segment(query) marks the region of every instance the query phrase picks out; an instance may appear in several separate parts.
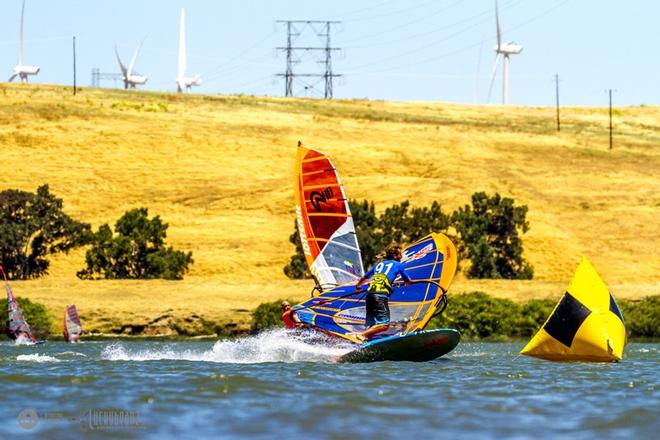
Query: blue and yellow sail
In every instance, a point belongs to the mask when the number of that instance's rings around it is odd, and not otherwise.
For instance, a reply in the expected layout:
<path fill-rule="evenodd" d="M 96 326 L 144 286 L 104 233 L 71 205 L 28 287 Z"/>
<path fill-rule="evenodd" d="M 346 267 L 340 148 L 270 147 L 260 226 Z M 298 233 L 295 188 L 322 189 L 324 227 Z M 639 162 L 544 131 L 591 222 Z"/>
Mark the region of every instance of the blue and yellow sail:
<path fill-rule="evenodd" d="M 379 334 L 380 337 L 409 333 L 423 329 L 446 300 L 445 294 L 453 279 L 457 266 L 456 248 L 449 238 L 439 233 L 432 233 L 404 249 L 401 261 L 406 271 L 414 282 L 409 286 L 395 284 L 389 303 L 391 317 L 389 329 Z M 355 342 L 359 342 L 352 333 L 365 330 L 366 291 L 356 291 L 355 282 L 329 290 L 295 307 L 302 322 L 317 329 Z"/>

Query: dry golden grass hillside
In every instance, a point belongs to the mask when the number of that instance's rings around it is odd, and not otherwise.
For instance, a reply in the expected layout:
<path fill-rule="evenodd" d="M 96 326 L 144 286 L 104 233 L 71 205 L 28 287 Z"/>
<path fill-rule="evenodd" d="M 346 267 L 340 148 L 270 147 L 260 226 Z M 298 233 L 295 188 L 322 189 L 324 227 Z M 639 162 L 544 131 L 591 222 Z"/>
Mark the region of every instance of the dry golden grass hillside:
<path fill-rule="evenodd" d="M 0 88 L 0 146 L 3 155 L 0 189 L 17 188 L 30 191 L 47 182 L 54 194 L 64 199 L 65 212 L 96 227 L 113 222 L 129 208 L 144 206 L 169 223 L 168 242 L 178 249 L 192 251 L 195 262 L 185 281 L 79 281 L 74 273 L 84 266 L 84 249 L 53 259 L 50 275 L 42 280 L 12 283 L 17 294 L 45 303 L 58 322 L 65 303 L 76 302 L 89 330 L 109 331 L 127 323 L 143 325 L 158 320 L 181 319 L 194 315 L 211 320 L 247 322 L 250 310 L 261 302 L 287 297 L 298 300 L 306 296 L 311 284 L 287 280 L 281 271 L 294 249 L 287 239 L 293 228 L 293 170 L 297 140 L 331 154 L 350 198 L 373 200 L 380 209 L 407 199 L 414 205 L 427 205 L 437 199 L 447 213 L 468 202 L 475 191 L 498 192 L 528 206 L 531 229 L 524 237 L 525 256 L 535 267 L 535 281 L 469 281 L 459 274 L 451 291 L 482 290 L 495 295 L 520 300 L 531 297 L 556 297 L 563 292 L 582 255 L 589 257 L 617 298 L 634 298 L 660 292 L 660 107 L 617 107 L 614 112 L 614 150 L 608 150 L 608 114 L 605 108 L 562 108 L 562 132 L 556 133 L 554 108 L 452 105 L 448 104 L 166 94 L 113 90 L 84 89 L 73 97 L 69 88 L 37 85 L 3 84 Z"/>

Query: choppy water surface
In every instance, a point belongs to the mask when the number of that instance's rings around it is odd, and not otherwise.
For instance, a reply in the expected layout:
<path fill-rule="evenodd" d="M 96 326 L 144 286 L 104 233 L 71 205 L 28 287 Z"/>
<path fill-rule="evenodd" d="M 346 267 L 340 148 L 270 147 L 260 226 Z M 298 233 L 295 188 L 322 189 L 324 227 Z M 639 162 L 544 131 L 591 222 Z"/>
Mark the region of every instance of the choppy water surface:
<path fill-rule="evenodd" d="M 268 334 L 230 341 L 91 341 L 74 344 L 55 342 L 29 347 L 0 342 L 0 389 L 4 406 L 0 418 L 0 438 L 18 437 L 61 438 L 103 437 L 114 438 L 208 437 L 223 438 L 267 438 L 293 436 L 324 438 L 409 438 L 413 436 L 460 439 L 501 438 L 655 438 L 660 428 L 660 344 L 629 343 L 624 361 L 616 364 L 554 363 L 516 356 L 523 344 L 483 343 L 462 343 L 443 359 L 425 363 L 336 364 L 333 359 L 347 351 L 347 347 L 295 339 L 280 330 Z"/>

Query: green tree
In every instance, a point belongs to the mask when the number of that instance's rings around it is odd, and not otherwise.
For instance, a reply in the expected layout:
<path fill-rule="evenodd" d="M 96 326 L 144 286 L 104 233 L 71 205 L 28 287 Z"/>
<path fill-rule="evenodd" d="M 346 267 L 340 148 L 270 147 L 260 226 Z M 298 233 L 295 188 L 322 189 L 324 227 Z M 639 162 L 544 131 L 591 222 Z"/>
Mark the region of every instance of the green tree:
<path fill-rule="evenodd" d="M 519 305 L 510 300 L 492 297 L 482 292 L 472 292 L 464 294 L 452 296 L 448 307 L 442 315 L 432 319 L 428 328 L 454 328 L 458 330 L 467 338 L 500 338 L 520 333 L 517 326 L 521 319 Z"/>
<path fill-rule="evenodd" d="M 468 257 L 472 263 L 468 273 L 469 277 L 480 278 L 531 279 L 533 275 L 533 268 L 522 256 L 523 248 L 519 230 L 524 234 L 530 227 L 526 220 L 527 206 L 515 206 L 512 198 L 502 197 L 498 194 L 490 197 L 483 192 L 473 193 L 472 200 L 472 206 L 466 205 L 453 213 L 451 219 L 459 235 L 459 252 L 462 257 Z"/>
<path fill-rule="evenodd" d="M 251 329 L 256 332 L 275 327 L 283 327 L 281 302 L 284 300 L 279 300 L 261 304 L 252 312 Z"/>
<path fill-rule="evenodd" d="M 448 229 L 450 222 L 450 217 L 442 212 L 440 204 L 435 202 L 428 208 L 410 208 L 410 203 L 406 201 L 386 209 L 382 216 L 376 216 L 374 203 L 366 200 L 360 201 L 350 199 L 349 204 L 365 269 L 369 267 L 376 262 L 381 252 L 392 242 L 411 243 L 423 237 L 431 232 L 443 232 Z M 296 246 L 295 254 L 291 257 L 290 261 L 284 269 L 285 274 L 292 279 L 310 278 L 299 237 L 296 223 L 294 221 L 295 229 L 288 240 Z"/>
<path fill-rule="evenodd" d="M 87 267 L 77 273 L 78 277 L 85 279 L 105 278 L 110 279 L 151 279 L 156 278 L 173 279 L 182 279 L 189 266 L 193 261 L 191 252 L 177 251 L 165 245 L 166 232 L 168 224 L 162 222 L 159 216 L 149 219 L 147 208 L 138 208 L 126 212 L 115 224 L 115 235 L 107 224 L 100 226 L 98 232 L 92 235 L 92 247 L 86 252 L 86 261 Z"/>
<path fill-rule="evenodd" d="M 652 295 L 639 300 L 624 300 L 618 301 L 625 323 L 629 336 L 634 337 L 649 337 L 656 338 L 660 337 L 660 295 Z"/>
<path fill-rule="evenodd" d="M 542 326 L 548 318 L 556 305 L 556 301 L 548 299 L 532 299 L 521 305 L 520 321 L 517 323 L 515 336 L 530 337 L 536 333 Z"/>
<path fill-rule="evenodd" d="M 410 204 L 407 200 L 399 204 L 386 209 L 379 219 L 378 225 L 382 231 L 382 237 L 380 245 L 381 250 L 385 248 L 392 243 L 412 243 L 422 238 L 432 232 L 446 232 L 450 225 L 450 217 L 442 212 L 441 205 L 435 200 L 430 207 L 420 207 L 410 208 Z"/>
<path fill-rule="evenodd" d="M 360 202 L 356 200 L 349 200 L 349 205 L 355 227 L 357 240 L 360 247 L 363 264 L 368 267 L 375 261 L 381 251 L 383 235 L 379 228 L 379 220 L 375 212 L 375 204 L 366 200 Z"/>
<path fill-rule="evenodd" d="M 35 278 L 48 273 L 49 263 L 48 256 L 62 252 L 67 253 L 70 249 L 87 243 L 91 229 L 89 224 L 76 221 L 62 211 L 63 201 L 50 193 L 48 185 L 41 185 L 35 193 L 12 189 L 0 192 L 0 259 L 7 275 L 12 279 L 24 279 Z"/>
<path fill-rule="evenodd" d="M 294 231 L 289 237 L 290 242 L 295 245 L 295 253 L 291 256 L 290 261 L 284 268 L 284 272 L 286 276 L 292 279 L 302 279 L 311 278 L 311 275 L 308 269 L 301 242 L 299 237 L 297 221 L 294 221 Z"/>

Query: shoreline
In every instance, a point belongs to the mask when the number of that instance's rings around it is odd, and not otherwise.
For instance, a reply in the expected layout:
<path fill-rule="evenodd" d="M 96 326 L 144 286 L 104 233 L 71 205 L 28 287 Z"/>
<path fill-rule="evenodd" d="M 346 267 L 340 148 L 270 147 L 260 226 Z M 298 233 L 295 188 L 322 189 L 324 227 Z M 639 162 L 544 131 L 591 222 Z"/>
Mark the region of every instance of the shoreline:
<path fill-rule="evenodd" d="M 209 341 L 218 341 L 242 338 L 257 334 L 268 330 L 264 330 L 260 332 L 248 332 L 237 334 L 231 336 L 225 335 L 200 335 L 196 336 L 150 335 L 117 335 L 107 334 L 83 335 L 79 342 L 118 341 L 140 341 L 173 342 L 198 341 L 202 342 Z M 498 337 L 470 338 L 462 337 L 460 343 L 475 343 L 479 342 L 496 343 L 526 343 L 531 338 L 525 337 Z M 660 343 L 660 337 L 629 337 L 626 344 L 635 343 Z M 46 342 L 64 342 L 63 336 L 46 338 Z M 5 342 L 10 342 L 11 340 L 5 337 L 0 339 L 0 343 Z M 70 345 L 75 346 L 76 342 Z"/>
<path fill-rule="evenodd" d="M 117 336 L 183 336 L 248 334 L 251 330 L 251 314 L 259 304 L 286 299 L 293 303 L 302 302 L 309 297 L 310 280 L 279 279 L 266 283 L 240 283 L 235 280 L 201 279 L 197 277 L 190 277 L 182 281 L 144 280 L 81 281 L 76 279 L 61 279 L 47 278 L 43 280 L 13 281 L 12 288 L 18 300 L 24 298 L 45 305 L 51 320 L 51 334 L 62 335 L 62 315 L 67 304 L 76 303 L 84 331 L 94 334 Z M 460 294 L 479 291 L 500 299 L 509 299 L 517 303 L 523 303 L 531 299 L 549 299 L 558 302 L 568 285 L 568 281 L 533 280 L 529 281 L 494 280 L 469 280 L 458 274 L 449 291 L 449 305 Z M 660 282 L 646 282 L 636 283 L 607 283 L 616 300 L 637 300 L 660 294 Z"/>

